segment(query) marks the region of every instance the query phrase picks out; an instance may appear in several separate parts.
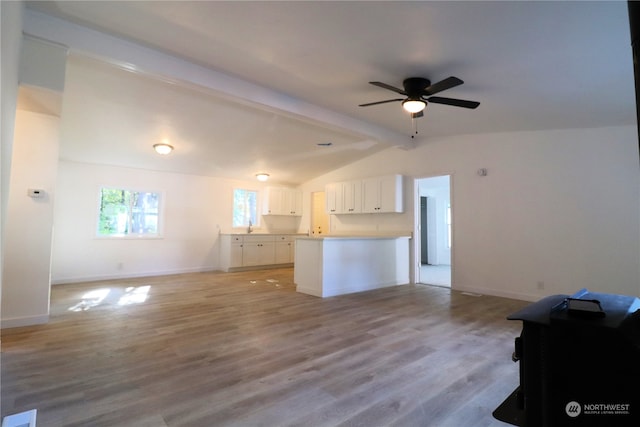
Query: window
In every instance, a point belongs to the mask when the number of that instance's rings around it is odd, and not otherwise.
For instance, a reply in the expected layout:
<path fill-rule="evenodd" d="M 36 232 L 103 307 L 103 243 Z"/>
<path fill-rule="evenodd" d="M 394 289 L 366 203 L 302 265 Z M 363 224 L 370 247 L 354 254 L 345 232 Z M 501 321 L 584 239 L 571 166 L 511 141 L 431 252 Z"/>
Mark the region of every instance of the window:
<path fill-rule="evenodd" d="M 105 237 L 141 236 L 154 237 L 159 237 L 159 218 L 160 194 L 151 192 L 141 192 L 109 188 L 102 188 L 101 192 L 97 235 Z"/>
<path fill-rule="evenodd" d="M 233 227 L 247 227 L 251 225 L 257 225 L 257 198 L 258 194 L 257 191 L 241 189 L 234 189 L 233 212 Z"/>

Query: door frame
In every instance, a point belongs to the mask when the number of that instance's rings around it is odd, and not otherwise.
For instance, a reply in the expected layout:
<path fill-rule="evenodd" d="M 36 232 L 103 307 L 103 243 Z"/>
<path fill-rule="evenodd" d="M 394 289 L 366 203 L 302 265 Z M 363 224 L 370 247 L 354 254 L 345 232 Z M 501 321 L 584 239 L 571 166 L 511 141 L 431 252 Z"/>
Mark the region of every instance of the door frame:
<path fill-rule="evenodd" d="M 414 282 L 416 284 L 420 283 L 421 251 L 421 228 L 420 188 L 420 181 L 425 179 L 434 178 L 442 176 L 449 176 L 449 199 L 451 210 L 451 265 L 451 289 L 454 289 L 454 271 L 456 263 L 455 256 L 455 232 L 455 227 L 454 188 L 454 174 L 451 172 L 444 172 L 435 174 L 414 178 L 414 222 L 413 257 L 412 261 Z"/>

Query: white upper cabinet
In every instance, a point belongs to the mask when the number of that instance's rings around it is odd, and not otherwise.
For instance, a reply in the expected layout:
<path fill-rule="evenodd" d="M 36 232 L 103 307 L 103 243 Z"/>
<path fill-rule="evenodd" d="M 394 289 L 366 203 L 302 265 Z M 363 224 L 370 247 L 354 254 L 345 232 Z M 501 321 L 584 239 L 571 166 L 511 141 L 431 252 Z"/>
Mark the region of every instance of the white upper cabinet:
<path fill-rule="evenodd" d="M 302 192 L 294 189 L 274 187 L 266 187 L 266 196 L 264 200 L 262 215 L 277 215 L 300 216 L 302 215 Z"/>
<path fill-rule="evenodd" d="M 285 192 L 285 208 L 286 206 L 285 212 L 288 208 L 290 215 L 298 216 L 302 216 L 302 192 L 299 190 L 289 190 Z"/>
<path fill-rule="evenodd" d="M 403 180 L 401 175 L 391 175 L 387 176 L 370 178 L 363 180 L 362 189 L 362 212 L 367 213 L 399 213 L 403 212 Z"/>
<path fill-rule="evenodd" d="M 362 213 L 362 181 L 358 180 L 359 181 L 350 181 L 342 183 L 343 201 L 343 213 L 351 214 L 356 213 Z"/>
<path fill-rule="evenodd" d="M 343 206 L 342 193 L 342 183 L 331 183 L 325 186 L 326 209 L 327 213 L 332 214 L 342 213 Z"/>
<path fill-rule="evenodd" d="M 326 184 L 325 189 L 327 209 L 328 214 L 385 213 L 403 213 L 403 175 L 390 175 L 386 176 Z"/>

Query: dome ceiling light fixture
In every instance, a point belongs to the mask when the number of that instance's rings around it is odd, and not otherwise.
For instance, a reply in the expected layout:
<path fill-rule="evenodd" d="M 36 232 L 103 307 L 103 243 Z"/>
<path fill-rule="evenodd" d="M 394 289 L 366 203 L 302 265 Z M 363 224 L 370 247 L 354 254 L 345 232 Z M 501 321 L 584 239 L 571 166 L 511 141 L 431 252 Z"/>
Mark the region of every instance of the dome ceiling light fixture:
<path fill-rule="evenodd" d="M 408 98 L 402 102 L 402 105 L 405 111 L 406 111 L 413 114 L 423 111 L 427 104 L 426 102 L 420 99 L 414 99 Z"/>
<path fill-rule="evenodd" d="M 156 152 L 161 155 L 167 155 L 171 153 L 173 151 L 174 147 L 171 145 L 167 143 L 163 142 L 163 143 L 154 144 L 153 147 Z"/>
<path fill-rule="evenodd" d="M 265 173 L 259 173 L 257 174 L 256 175 L 256 179 L 259 181 L 264 182 L 268 180 L 269 178 L 269 174 Z"/>

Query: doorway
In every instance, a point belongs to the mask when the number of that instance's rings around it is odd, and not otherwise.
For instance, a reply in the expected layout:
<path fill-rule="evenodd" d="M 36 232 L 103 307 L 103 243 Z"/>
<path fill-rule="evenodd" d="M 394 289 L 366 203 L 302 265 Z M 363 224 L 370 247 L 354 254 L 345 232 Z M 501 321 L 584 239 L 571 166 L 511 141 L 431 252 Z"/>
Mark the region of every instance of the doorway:
<path fill-rule="evenodd" d="M 329 216 L 326 211 L 326 196 L 324 191 L 320 191 L 311 193 L 311 231 L 310 229 L 311 236 L 319 236 L 329 234 Z"/>
<path fill-rule="evenodd" d="M 451 257 L 453 229 L 451 210 L 451 175 L 443 175 L 431 177 L 416 179 L 416 226 L 415 235 L 417 236 L 415 248 L 416 260 L 416 283 L 427 284 L 447 287 L 451 287 L 452 255 Z"/>

